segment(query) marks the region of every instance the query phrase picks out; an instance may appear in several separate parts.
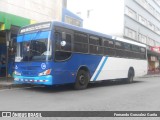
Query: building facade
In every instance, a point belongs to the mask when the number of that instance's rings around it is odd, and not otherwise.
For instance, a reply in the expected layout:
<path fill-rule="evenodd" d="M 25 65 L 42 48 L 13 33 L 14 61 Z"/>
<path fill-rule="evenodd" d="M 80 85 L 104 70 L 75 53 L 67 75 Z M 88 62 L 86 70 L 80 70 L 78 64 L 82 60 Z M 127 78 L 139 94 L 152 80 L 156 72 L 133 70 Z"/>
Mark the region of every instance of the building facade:
<path fill-rule="evenodd" d="M 80 15 L 84 20 L 84 27 L 90 29 L 107 34 L 109 34 L 121 37 L 135 41 L 145 44 L 148 48 L 148 69 L 151 70 L 156 70 L 159 66 L 160 57 L 160 53 L 152 51 L 151 50 L 152 47 L 160 47 L 160 1 L 158 0 L 97 0 L 93 1 L 89 0 L 82 0 L 78 2 L 78 0 L 74 0 L 70 0 L 68 4 L 69 9 Z M 75 8 L 73 4 L 74 1 L 76 5 L 77 4 L 79 4 L 80 8 Z M 84 5 L 87 4 L 89 5 Z"/>
<path fill-rule="evenodd" d="M 0 0 L 0 77 L 5 76 L 11 76 L 13 72 L 14 61 L 14 57 L 16 50 L 16 38 L 18 31 L 20 27 L 38 22 L 51 21 L 61 21 L 66 22 L 73 25 L 82 26 L 82 24 L 83 20 L 79 17 L 68 10 L 66 8 L 67 4 L 67 0 L 18 0 Z"/>
<path fill-rule="evenodd" d="M 152 50 L 151 48 L 155 46 L 156 47 L 160 47 L 160 6 L 158 2 L 158 0 L 131 0 L 129 1 L 125 0 L 125 10 L 124 33 L 124 37 L 132 39 L 145 44 L 148 46 L 148 67 L 149 71 L 155 71 L 159 68 L 160 60 L 160 54 L 153 51 L 150 50 Z"/>
<path fill-rule="evenodd" d="M 63 0 L 51 0 L 47 1 L 43 0 L 11 0 L 1 0 L 0 3 L 0 11 L 13 14 L 14 15 L 20 16 L 26 18 L 34 20 L 38 22 L 48 21 L 53 20 L 61 20 L 62 7 L 63 3 L 62 5 Z"/>

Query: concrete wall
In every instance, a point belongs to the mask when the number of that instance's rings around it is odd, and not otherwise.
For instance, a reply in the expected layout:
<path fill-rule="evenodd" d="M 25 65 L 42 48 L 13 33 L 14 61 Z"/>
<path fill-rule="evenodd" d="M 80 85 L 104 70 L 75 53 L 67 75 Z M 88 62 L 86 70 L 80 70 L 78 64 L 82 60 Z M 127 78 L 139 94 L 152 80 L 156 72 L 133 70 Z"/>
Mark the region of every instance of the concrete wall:
<path fill-rule="evenodd" d="M 0 0 L 0 11 L 5 12 L 19 16 L 27 18 L 34 20 L 38 22 L 54 20 L 58 20 L 58 21 L 62 19 L 61 17 L 62 11 L 62 0 Z"/>

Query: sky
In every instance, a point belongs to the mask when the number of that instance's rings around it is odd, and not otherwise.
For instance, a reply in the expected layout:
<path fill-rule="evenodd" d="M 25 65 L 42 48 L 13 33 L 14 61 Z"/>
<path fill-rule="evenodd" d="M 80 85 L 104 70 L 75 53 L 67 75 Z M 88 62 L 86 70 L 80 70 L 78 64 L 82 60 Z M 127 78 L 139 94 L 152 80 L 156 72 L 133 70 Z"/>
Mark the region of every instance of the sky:
<path fill-rule="evenodd" d="M 81 12 L 81 13 L 80 17 L 84 20 L 83 25 L 83 27 L 89 29 L 107 34 L 111 34 L 114 35 L 114 34 L 118 35 L 122 33 L 123 31 L 123 26 L 124 20 L 123 22 L 124 9 L 123 2 L 124 0 L 87 0 L 68 0 L 67 8 L 74 13 Z M 87 10 L 90 10 L 90 14 L 89 18 L 87 18 Z"/>
<path fill-rule="evenodd" d="M 75 11 L 80 11 L 81 9 L 81 11 L 89 9 L 90 9 L 94 8 L 92 7 L 95 6 L 95 1 L 98 1 L 96 0 L 68 0 L 68 5 L 67 3 L 68 9 L 69 9 L 74 12 Z"/>

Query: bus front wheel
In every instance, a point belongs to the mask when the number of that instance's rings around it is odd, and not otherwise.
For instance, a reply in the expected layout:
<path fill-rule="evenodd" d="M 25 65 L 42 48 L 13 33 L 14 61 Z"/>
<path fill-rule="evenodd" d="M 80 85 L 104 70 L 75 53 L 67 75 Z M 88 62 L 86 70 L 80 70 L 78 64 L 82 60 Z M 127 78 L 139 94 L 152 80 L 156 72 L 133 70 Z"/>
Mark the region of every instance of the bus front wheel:
<path fill-rule="evenodd" d="M 76 81 L 74 87 L 75 89 L 80 90 L 87 88 L 88 82 L 89 84 L 89 77 L 90 79 L 89 74 L 87 71 L 83 70 L 79 70 L 77 74 Z"/>

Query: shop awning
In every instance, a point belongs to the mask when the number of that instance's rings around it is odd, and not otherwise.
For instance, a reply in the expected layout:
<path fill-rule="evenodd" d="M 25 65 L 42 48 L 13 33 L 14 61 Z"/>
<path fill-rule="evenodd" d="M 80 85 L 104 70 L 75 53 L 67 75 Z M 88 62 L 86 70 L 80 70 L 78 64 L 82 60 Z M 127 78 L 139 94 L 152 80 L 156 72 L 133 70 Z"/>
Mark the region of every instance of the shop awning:
<path fill-rule="evenodd" d="M 34 20 L 32 20 L 18 16 L 11 14 L 3 12 L 0 12 L 0 31 L 3 30 L 10 30 L 11 28 L 11 26 L 15 26 L 20 27 L 31 24 L 33 21 Z"/>
<path fill-rule="evenodd" d="M 156 56 L 160 58 L 160 53 L 149 50 L 147 50 L 147 54 Z"/>

